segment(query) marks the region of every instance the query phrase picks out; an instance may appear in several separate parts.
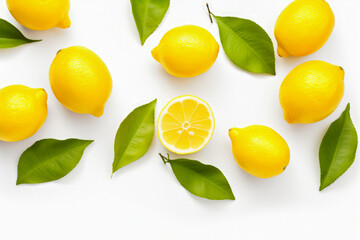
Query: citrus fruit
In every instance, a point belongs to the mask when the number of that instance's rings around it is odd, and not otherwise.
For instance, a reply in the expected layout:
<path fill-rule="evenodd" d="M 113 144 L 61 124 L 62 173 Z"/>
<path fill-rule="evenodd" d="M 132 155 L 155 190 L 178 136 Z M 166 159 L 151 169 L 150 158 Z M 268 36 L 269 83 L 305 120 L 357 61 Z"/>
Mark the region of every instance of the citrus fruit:
<path fill-rule="evenodd" d="M 211 34 L 205 29 L 198 26 L 190 25 L 177 27 L 167 32 L 160 41 L 159 45 L 152 50 L 152 55 L 156 61 L 162 64 L 162 65 L 167 72 L 177 77 L 192 77 L 197 76 L 209 70 L 216 60 L 219 50 L 219 45 Z"/>
<path fill-rule="evenodd" d="M 341 67 L 330 64 L 323 61 L 309 61 L 298 66 L 290 72 L 281 84 L 279 96 L 281 105 L 283 109 L 285 120 L 289 123 L 312 123 L 320 121 L 327 117 L 336 109 L 342 98 L 344 93 L 344 71 Z"/>
<path fill-rule="evenodd" d="M 2 141 L 11 142 L 20 141 L 30 137 L 38 131 L 44 123 L 47 117 L 47 94 L 44 89 L 35 89 L 20 85 L 13 85 L 0 89 L 0 140 Z"/>
<path fill-rule="evenodd" d="M 278 43 L 278 53 L 281 57 L 294 56 L 305 56 L 313 53 L 320 49 L 327 41 L 333 30 L 335 23 L 335 17 L 328 3 L 323 0 L 295 0 L 285 8 L 278 18 L 275 27 L 275 36 Z"/>
<path fill-rule="evenodd" d="M 189 95 L 185 95 L 173 99 L 164 107 L 160 114 L 157 125 L 159 138 L 164 147 L 165 147 L 170 151 L 180 154 L 187 154 L 199 151 L 209 142 L 213 134 L 215 126 L 215 121 L 214 116 L 210 107 L 205 101 L 197 97 Z"/>
<path fill-rule="evenodd" d="M 10 12 L 15 19 L 22 25 L 30 29 L 35 30 L 45 30 L 50 29 L 56 27 L 62 28 L 66 28 L 70 27 L 71 23 L 69 16 L 70 4 L 70 0 L 7 0 L 7 5 Z"/>
<path fill-rule="evenodd" d="M 245 128 L 234 128 L 230 129 L 229 133 L 232 143 L 233 154 L 236 161 L 241 168 L 251 175 L 261 178 L 270 178 L 279 175 L 285 170 L 289 163 L 290 157 L 290 150 L 285 140 L 276 132 L 272 129 L 268 127 L 260 125 L 253 125 Z"/>
<path fill-rule="evenodd" d="M 84 47 L 75 46 L 60 50 L 57 54 L 50 68 L 49 78 L 51 87 L 57 99 L 67 108 L 77 113 L 90 114 L 99 117 L 103 114 L 105 105 L 111 94 L 112 88 L 112 79 L 109 70 L 101 59 L 92 51 Z"/>

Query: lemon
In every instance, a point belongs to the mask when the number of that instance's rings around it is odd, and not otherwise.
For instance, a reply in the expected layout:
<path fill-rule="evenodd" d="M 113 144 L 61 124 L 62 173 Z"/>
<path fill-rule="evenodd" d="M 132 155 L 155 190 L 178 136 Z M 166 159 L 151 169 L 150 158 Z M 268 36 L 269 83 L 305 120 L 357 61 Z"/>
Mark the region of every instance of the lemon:
<path fill-rule="evenodd" d="M 156 61 L 160 62 L 168 73 L 177 77 L 192 77 L 197 76 L 209 70 L 216 60 L 219 50 L 219 45 L 211 34 L 206 30 L 198 26 L 190 25 L 186 25 L 184 26 L 176 27 L 165 34 L 157 47 L 152 50 L 152 55 Z"/>
<path fill-rule="evenodd" d="M 289 123 L 312 123 L 320 121 L 327 117 L 336 109 L 342 98 L 344 93 L 344 71 L 341 67 L 330 64 L 323 61 L 309 61 L 298 66 L 290 72 L 281 84 L 279 96 L 281 105 L 283 109 L 285 120 Z"/>
<path fill-rule="evenodd" d="M 111 94 L 112 88 L 112 79 L 109 70 L 101 59 L 92 51 L 84 47 L 75 46 L 60 50 L 57 54 L 50 68 L 49 78 L 51 87 L 57 99 L 67 108 L 77 113 L 90 114 L 99 117 L 103 114 L 105 105 Z"/>
<path fill-rule="evenodd" d="M 197 97 L 189 95 L 185 95 L 173 99 L 162 109 L 157 123 L 158 135 L 161 143 L 170 151 L 180 154 L 190 154 L 201 150 L 210 140 L 213 134 L 215 127 L 215 121 L 214 116 L 210 107 L 205 101 Z"/>
<path fill-rule="evenodd" d="M 275 36 L 278 43 L 278 53 L 281 57 L 294 56 L 305 56 L 313 53 L 320 49 L 327 41 L 333 30 L 335 22 L 335 17 L 328 3 L 323 0 L 295 0 L 285 8 L 278 18 L 275 27 Z"/>
<path fill-rule="evenodd" d="M 290 150 L 285 140 L 276 132 L 272 129 L 268 127 L 260 125 L 253 125 L 245 128 L 234 128 L 230 129 L 229 133 L 232 143 L 233 154 L 236 161 L 241 168 L 251 175 L 261 178 L 270 178 L 279 175 L 285 170 L 289 163 L 290 159 Z"/>
<path fill-rule="evenodd" d="M 44 89 L 35 89 L 20 85 L 13 85 L 0 89 L 0 141 L 13 142 L 20 141 L 30 137 L 38 131 L 44 123 L 47 117 L 47 94 Z"/>
<path fill-rule="evenodd" d="M 35 30 L 45 30 L 50 29 L 56 27 L 62 28 L 66 28 L 70 27 L 71 23 L 69 16 L 70 4 L 70 0 L 7 0 L 7 5 L 10 12 L 15 19 L 22 25 L 30 29 Z"/>

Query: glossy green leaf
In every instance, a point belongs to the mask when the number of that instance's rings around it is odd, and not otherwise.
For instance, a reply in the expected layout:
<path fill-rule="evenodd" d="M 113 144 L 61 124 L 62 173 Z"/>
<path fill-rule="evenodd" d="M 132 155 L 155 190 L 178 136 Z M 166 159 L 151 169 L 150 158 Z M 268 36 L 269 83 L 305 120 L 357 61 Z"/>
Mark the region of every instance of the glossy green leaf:
<path fill-rule="evenodd" d="M 30 184 L 54 181 L 62 178 L 72 171 L 77 165 L 82 157 L 83 153 L 87 146 L 91 144 L 94 141 L 90 140 L 69 139 L 65 140 L 45 139 L 36 142 L 21 155 L 18 165 L 18 172 L 17 185 L 22 184 Z"/>
<path fill-rule="evenodd" d="M 213 15 L 218 25 L 222 45 L 226 54 L 233 63 L 239 67 L 250 72 L 259 73 L 266 73 L 274 75 L 276 74 L 275 67 L 275 57 L 273 44 L 269 36 L 264 29 L 254 22 L 250 20 L 233 17 L 221 17 Z"/>
<path fill-rule="evenodd" d="M 115 143 L 114 147 L 115 151 L 115 156 L 113 164 L 113 173 L 124 166 L 133 162 L 137 160 L 143 156 L 147 152 L 151 145 L 154 133 L 154 128 L 155 108 L 157 100 L 155 100 L 145 105 L 139 107 L 132 111 L 124 120 L 121 124 L 117 132 L 115 139 Z"/>
<path fill-rule="evenodd" d="M 187 190 L 193 194 L 200 197 L 205 198 L 212 200 L 235 200 L 232 190 L 227 180 L 221 171 L 217 168 L 213 166 L 209 165 L 202 164 L 201 162 L 195 160 L 183 159 L 170 160 L 169 157 L 165 157 L 160 154 L 165 164 L 168 163 L 170 164 L 175 176 L 181 185 Z"/>
<path fill-rule="evenodd" d="M 170 0 L 131 0 L 132 10 L 133 15 L 139 34 L 142 46 L 146 40 L 156 29 L 159 25 L 163 19 L 168 9 L 170 4 Z"/>
<path fill-rule="evenodd" d="M 10 23 L 3 19 L 0 19 L 0 49 L 3 48 L 9 48 L 16 47 L 20 45 L 35 42 L 42 41 L 40 40 L 32 40 L 27 38 L 14 26 Z"/>
<path fill-rule="evenodd" d="M 330 185 L 342 175 L 346 172 L 348 168 L 352 165 L 355 159 L 356 152 L 358 143 L 358 139 L 356 130 L 352 122 L 350 115 L 350 104 L 348 104 L 345 110 L 342 114 L 340 118 L 335 121 L 331 124 L 322 141 L 320 148 L 319 154 L 321 173 L 321 182 L 320 191 L 324 189 Z"/>

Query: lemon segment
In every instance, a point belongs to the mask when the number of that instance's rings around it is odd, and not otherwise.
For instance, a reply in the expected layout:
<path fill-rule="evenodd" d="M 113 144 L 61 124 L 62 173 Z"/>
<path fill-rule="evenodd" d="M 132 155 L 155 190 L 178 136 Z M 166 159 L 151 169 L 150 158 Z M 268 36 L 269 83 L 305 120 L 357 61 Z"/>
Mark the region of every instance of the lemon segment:
<path fill-rule="evenodd" d="M 70 27 L 71 23 L 69 16 L 70 4 L 70 0 L 7 0 L 7 5 L 10 12 L 15 19 L 23 26 L 33 30 L 45 30 L 57 27 L 64 29 Z"/>
<path fill-rule="evenodd" d="M 20 85 L 11 85 L 0 90 L 0 141 L 13 142 L 20 141 L 30 137 L 38 131 L 44 123 L 47 117 L 47 94 L 44 89 L 35 89 Z"/>
<path fill-rule="evenodd" d="M 320 49 L 328 40 L 334 28 L 335 22 L 334 14 L 327 2 L 323 0 L 295 0 L 286 7 L 279 16 L 276 22 L 274 31 L 278 46 L 278 53 L 280 57 L 297 56 L 305 56 L 313 53 Z"/>
<path fill-rule="evenodd" d="M 161 112 L 157 124 L 159 140 L 168 150 L 178 154 L 190 154 L 201 150 L 210 140 L 213 134 L 215 127 L 215 121 L 213 113 L 209 105 L 201 99 L 190 95 L 185 95 L 173 99 L 167 104 Z"/>

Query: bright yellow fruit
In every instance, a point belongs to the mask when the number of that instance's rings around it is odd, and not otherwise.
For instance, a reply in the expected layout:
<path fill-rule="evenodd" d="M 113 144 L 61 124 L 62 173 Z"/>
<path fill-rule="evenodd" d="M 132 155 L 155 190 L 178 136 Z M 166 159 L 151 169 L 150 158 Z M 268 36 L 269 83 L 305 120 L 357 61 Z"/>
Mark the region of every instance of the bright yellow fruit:
<path fill-rule="evenodd" d="M 233 154 L 235 159 L 241 168 L 251 175 L 261 178 L 270 178 L 279 175 L 285 170 L 289 163 L 290 159 L 290 151 L 286 142 L 279 134 L 269 127 L 258 125 L 254 125 L 244 128 L 234 128 L 230 129 L 229 133 L 232 143 Z"/>
<path fill-rule="evenodd" d="M 10 12 L 15 19 L 22 25 L 30 29 L 35 30 L 45 30 L 50 29 L 56 27 L 62 28 L 66 28 L 70 27 L 71 23 L 69 16 L 70 4 L 70 0 L 7 0 L 7 5 Z"/>
<path fill-rule="evenodd" d="M 206 102 L 199 98 L 189 95 L 185 95 L 173 99 L 164 107 L 160 114 L 157 125 L 158 135 L 161 143 L 170 151 L 180 154 L 190 154 L 201 150 L 210 140 L 213 134 L 215 127 L 215 121 L 214 116 L 210 107 Z"/>
<path fill-rule="evenodd" d="M 0 90 L 0 140 L 2 141 L 11 142 L 20 141 L 30 137 L 38 131 L 44 123 L 47 117 L 47 94 L 44 89 L 34 89 L 21 85 L 11 85 Z"/>
<path fill-rule="evenodd" d="M 328 3 L 323 0 L 295 0 L 285 8 L 278 18 L 275 27 L 275 36 L 278 43 L 278 53 L 281 57 L 294 56 L 305 56 L 313 53 L 320 49 L 327 41 L 333 30 L 335 23 L 335 17 Z"/>
<path fill-rule="evenodd" d="M 112 88 L 112 79 L 109 70 L 101 59 L 92 51 L 84 47 L 76 46 L 60 50 L 57 54 L 50 68 L 49 78 L 51 87 L 57 99 L 66 107 L 72 111 L 84 114 L 91 114 L 99 118 L 103 114 L 105 105 L 111 94 Z"/>
<path fill-rule="evenodd" d="M 156 61 L 162 64 L 162 65 L 167 72 L 177 77 L 192 77 L 197 76 L 209 70 L 216 60 L 219 50 L 219 45 L 211 34 L 205 29 L 198 26 L 190 25 L 186 25 L 184 26 L 176 27 L 165 34 L 157 47 L 152 50 L 152 55 Z"/>
<path fill-rule="evenodd" d="M 309 61 L 298 66 L 289 73 L 282 83 L 279 95 L 281 105 L 283 109 L 285 120 L 289 123 L 304 123 L 302 124 L 318 122 L 322 120 L 328 116 L 336 109 L 342 98 L 344 93 L 344 70 L 340 67 L 321 61 Z"/>

